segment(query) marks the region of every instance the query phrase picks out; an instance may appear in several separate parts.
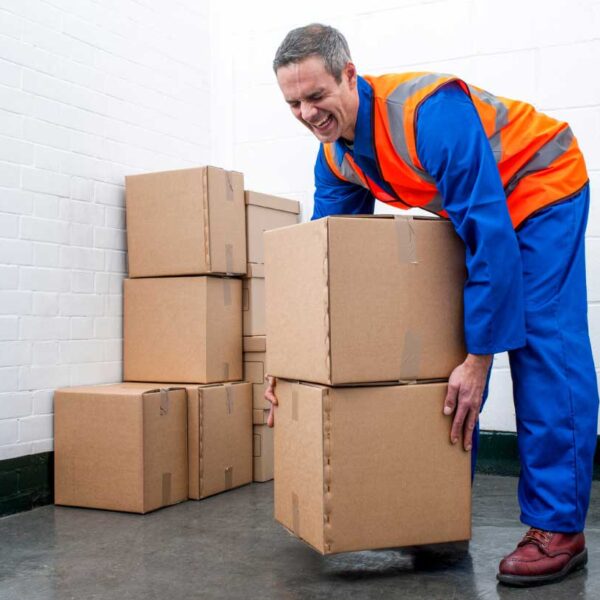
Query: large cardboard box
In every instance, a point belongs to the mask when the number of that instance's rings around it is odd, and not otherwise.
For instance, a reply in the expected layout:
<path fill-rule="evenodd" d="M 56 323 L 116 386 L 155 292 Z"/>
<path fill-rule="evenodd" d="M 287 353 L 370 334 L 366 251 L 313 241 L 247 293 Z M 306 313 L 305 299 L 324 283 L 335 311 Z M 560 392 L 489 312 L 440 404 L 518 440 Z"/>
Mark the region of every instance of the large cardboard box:
<path fill-rule="evenodd" d="M 189 460 L 189 498 L 200 499 L 252 482 L 253 456 L 252 408 L 251 384 L 244 381 L 232 384 L 195 386 L 186 385 L 188 396 L 188 438 Z"/>
<path fill-rule="evenodd" d="M 242 380 L 242 334 L 241 279 L 205 277 L 185 277 L 126 279 L 124 283 L 124 379 L 128 381 L 176 381 L 190 383 L 209 383 Z"/>
<path fill-rule="evenodd" d="M 267 373 L 266 366 L 266 340 L 265 336 L 244 336 L 243 341 L 243 346 L 244 352 L 243 357 L 244 379 L 252 384 L 253 408 L 259 410 L 271 408 L 269 402 L 263 397 L 267 386 L 265 378 Z"/>
<path fill-rule="evenodd" d="M 471 500 L 470 455 L 458 445 L 451 445 L 449 438 L 451 419 L 442 414 L 447 383 L 335 388 L 279 380 L 277 388 L 279 404 L 275 417 L 275 519 L 322 554 L 330 554 L 339 552 L 468 540 L 471 534 Z"/>
<path fill-rule="evenodd" d="M 246 272 L 246 240 L 243 174 L 214 167 L 188 169 L 136 175 L 126 177 L 126 200 L 129 277 L 190 275 L 214 273 L 242 274 Z"/>
<path fill-rule="evenodd" d="M 185 388 L 163 389 L 147 384 L 120 383 L 116 384 L 58 389 L 54 397 L 55 504 L 143 513 L 186 500 L 188 488 L 187 425 L 187 404 Z"/>
<path fill-rule="evenodd" d="M 463 337 L 463 288 L 465 277 L 464 248 L 449 222 L 439 219 L 388 216 L 370 217 L 330 217 L 265 233 L 265 275 L 269 374 L 279 377 L 333 385 L 393 381 L 445 378 L 466 358 Z"/>
<path fill-rule="evenodd" d="M 253 264 L 249 263 L 248 268 L 247 277 L 243 279 L 243 301 L 242 305 L 243 313 L 243 336 L 264 336 L 266 332 L 265 313 L 265 289 L 264 268 L 264 264 Z"/>
<path fill-rule="evenodd" d="M 296 224 L 299 219 L 300 206 L 299 202 L 275 196 L 272 196 L 251 191 L 245 191 L 247 234 L 247 247 L 248 263 L 264 263 L 263 233 L 268 230 Z"/>
<path fill-rule="evenodd" d="M 256 482 L 265 482 L 274 479 L 274 428 L 270 428 L 266 424 L 262 425 L 254 425 L 254 444 L 253 449 L 254 453 L 253 464 L 253 480 Z"/>

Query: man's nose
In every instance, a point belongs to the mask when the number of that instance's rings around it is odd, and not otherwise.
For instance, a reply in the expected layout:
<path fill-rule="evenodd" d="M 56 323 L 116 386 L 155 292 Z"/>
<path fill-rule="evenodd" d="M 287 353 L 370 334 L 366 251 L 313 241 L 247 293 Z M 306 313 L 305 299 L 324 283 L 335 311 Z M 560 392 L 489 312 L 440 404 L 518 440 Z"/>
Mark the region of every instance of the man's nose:
<path fill-rule="evenodd" d="M 313 118 L 317 111 L 315 107 L 312 103 L 304 102 L 301 105 L 301 115 L 304 121 L 309 121 Z"/>

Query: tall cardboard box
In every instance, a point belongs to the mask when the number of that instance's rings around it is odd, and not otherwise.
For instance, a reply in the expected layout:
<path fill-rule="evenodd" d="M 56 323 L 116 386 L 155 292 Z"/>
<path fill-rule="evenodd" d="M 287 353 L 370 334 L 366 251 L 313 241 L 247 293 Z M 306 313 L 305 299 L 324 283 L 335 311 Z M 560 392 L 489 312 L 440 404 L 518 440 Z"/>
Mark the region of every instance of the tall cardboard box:
<path fill-rule="evenodd" d="M 279 405 L 276 411 L 274 489 L 275 519 L 322 554 L 371 549 L 468 540 L 471 534 L 471 500 L 470 455 L 458 445 L 451 445 L 449 438 L 451 419 L 442 414 L 447 383 L 335 388 L 279 380 L 277 386 Z"/>
<path fill-rule="evenodd" d="M 243 336 L 264 336 L 266 332 L 265 301 L 265 289 L 264 268 L 264 264 L 253 264 L 249 263 L 248 268 L 247 277 L 243 279 L 243 302 L 242 306 L 243 312 Z"/>
<path fill-rule="evenodd" d="M 332 385 L 409 380 L 447 378 L 453 369 L 464 360 L 463 323 L 463 289 L 465 278 L 464 248 L 449 222 L 439 219 L 388 216 L 369 217 L 330 217 L 265 233 L 265 275 L 269 374 L 279 377 Z"/>
<path fill-rule="evenodd" d="M 267 386 L 265 379 L 267 373 L 266 362 L 266 340 L 265 336 L 244 336 L 243 341 L 243 346 L 244 352 L 243 357 L 244 379 L 252 384 L 253 409 L 259 410 L 271 408 L 269 402 L 263 397 Z"/>
<path fill-rule="evenodd" d="M 254 437 L 253 480 L 256 482 L 264 482 L 274 479 L 274 428 L 270 428 L 265 424 L 263 425 L 253 425 Z"/>
<path fill-rule="evenodd" d="M 77 387 L 56 390 L 54 400 L 55 487 L 55 504 L 143 513 L 186 500 L 188 488 L 187 436 L 187 402 L 185 389 L 162 389 L 146 384 L 119 384 Z"/>
<path fill-rule="evenodd" d="M 250 191 L 245 191 L 247 234 L 247 254 L 249 263 L 264 263 L 263 235 L 265 231 L 295 224 L 299 221 L 300 206 L 299 202 L 283 198 Z"/>
<path fill-rule="evenodd" d="M 126 177 L 126 205 L 129 277 L 192 275 L 215 273 L 220 274 L 244 274 L 246 270 L 246 237 L 243 174 L 210 166 L 205 167 L 136 175 Z"/>
<path fill-rule="evenodd" d="M 124 280 L 124 379 L 128 381 L 176 381 L 188 383 L 208 383 L 242 380 L 242 336 L 241 279 L 202 276 L 198 277 L 180 277 L 129 279 Z"/>
<path fill-rule="evenodd" d="M 252 411 L 251 383 L 243 382 L 229 384 L 196 386 L 185 385 L 188 395 L 188 438 L 189 460 L 189 498 L 200 499 L 252 482 L 253 460 Z"/>

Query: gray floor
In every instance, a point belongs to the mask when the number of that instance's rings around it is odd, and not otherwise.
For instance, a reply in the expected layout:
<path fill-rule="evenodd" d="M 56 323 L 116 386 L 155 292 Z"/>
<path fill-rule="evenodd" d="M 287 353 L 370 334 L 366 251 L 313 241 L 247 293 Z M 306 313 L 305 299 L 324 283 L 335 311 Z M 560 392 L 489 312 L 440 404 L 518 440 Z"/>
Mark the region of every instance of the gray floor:
<path fill-rule="evenodd" d="M 355 599 L 384 598 L 429 599 L 511 598 L 544 599 L 600 598 L 600 484 L 595 484 L 587 532 L 590 561 L 587 568 L 561 583 L 545 587 L 519 590 L 497 586 L 495 576 L 498 559 L 512 548 L 525 528 L 517 521 L 516 479 L 478 475 L 474 492 L 473 539 L 468 550 L 457 548 L 413 551 L 401 550 L 353 553 L 323 558 L 272 521 L 272 483 L 251 485 L 199 502 L 191 501 L 144 516 L 48 506 L 0 520 L 0 599 L 5 600 L 71 599 L 100 600 L 160 599 L 167 600 L 204 598 L 235 599 Z"/>

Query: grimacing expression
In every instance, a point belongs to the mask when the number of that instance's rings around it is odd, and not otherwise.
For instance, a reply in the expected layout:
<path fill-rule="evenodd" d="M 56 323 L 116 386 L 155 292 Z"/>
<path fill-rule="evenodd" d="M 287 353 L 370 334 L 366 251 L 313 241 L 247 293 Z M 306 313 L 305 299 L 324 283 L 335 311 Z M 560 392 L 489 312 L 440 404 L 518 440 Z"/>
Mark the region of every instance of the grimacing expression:
<path fill-rule="evenodd" d="M 340 84 L 326 69 L 323 60 L 317 56 L 312 56 L 296 63 L 292 63 L 278 69 L 276 75 L 279 86 L 294 116 L 303 124 L 323 143 L 333 142 L 342 137 L 350 141 L 354 139 L 354 131 L 358 107 L 357 76 L 355 66 L 349 62 L 343 71 Z"/>

